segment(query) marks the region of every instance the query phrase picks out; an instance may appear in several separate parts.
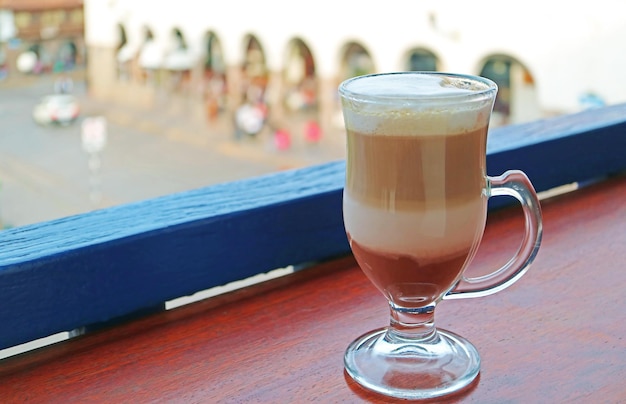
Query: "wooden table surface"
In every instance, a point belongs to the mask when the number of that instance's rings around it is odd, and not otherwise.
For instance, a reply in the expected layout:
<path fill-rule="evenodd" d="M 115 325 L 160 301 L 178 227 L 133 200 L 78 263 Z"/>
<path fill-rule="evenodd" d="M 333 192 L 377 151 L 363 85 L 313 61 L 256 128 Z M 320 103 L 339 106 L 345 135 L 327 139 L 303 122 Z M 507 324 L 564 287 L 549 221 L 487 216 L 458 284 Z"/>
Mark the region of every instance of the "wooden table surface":
<path fill-rule="evenodd" d="M 343 372 L 343 351 L 354 338 L 371 329 L 386 325 L 388 318 L 386 301 L 365 278 L 350 256 L 344 257 L 265 283 L 169 311 L 153 315 L 32 352 L 0 361 L 0 402 L 173 402 L 196 403 L 235 402 L 390 402 L 394 401 L 361 389 Z M 462 392 L 446 399 L 450 402 L 500 403 L 505 402 L 626 402 L 626 315 L 624 311 L 626 283 L 626 178 L 620 177 L 543 202 L 544 240 L 534 265 L 519 282 L 499 294 L 479 299 L 445 301 L 438 307 L 437 324 L 469 338 L 482 354 L 482 370 L 476 381 Z M 520 241 L 523 223 L 520 209 L 512 208 L 491 213 L 484 241 L 471 269 L 493 268 L 508 258 Z"/>

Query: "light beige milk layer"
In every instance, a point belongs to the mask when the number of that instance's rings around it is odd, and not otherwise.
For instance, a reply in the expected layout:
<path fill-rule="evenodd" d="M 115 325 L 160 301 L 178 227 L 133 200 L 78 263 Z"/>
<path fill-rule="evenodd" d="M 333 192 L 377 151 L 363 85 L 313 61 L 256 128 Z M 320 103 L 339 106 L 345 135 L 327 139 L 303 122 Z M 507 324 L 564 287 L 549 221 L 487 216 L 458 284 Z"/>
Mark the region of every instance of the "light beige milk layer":
<path fill-rule="evenodd" d="M 442 256 L 465 250 L 471 246 L 482 233 L 485 219 L 485 199 L 475 199 L 469 202 L 454 204 L 450 206 L 431 207 L 423 210 L 395 211 L 376 208 L 356 201 L 347 192 L 344 192 L 343 209 L 345 228 L 353 240 L 365 247 L 392 254 L 410 255 L 420 260 L 435 259 Z"/>

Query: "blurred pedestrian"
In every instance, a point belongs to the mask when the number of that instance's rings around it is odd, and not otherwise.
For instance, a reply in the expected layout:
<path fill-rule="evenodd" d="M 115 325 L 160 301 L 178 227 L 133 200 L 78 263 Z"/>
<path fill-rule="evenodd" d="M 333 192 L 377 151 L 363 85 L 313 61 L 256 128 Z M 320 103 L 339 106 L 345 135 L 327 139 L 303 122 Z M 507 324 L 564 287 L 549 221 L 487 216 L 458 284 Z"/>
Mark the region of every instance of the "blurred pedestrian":
<path fill-rule="evenodd" d="M 310 143 L 318 143 L 321 138 L 321 129 L 316 120 L 310 120 L 305 123 L 304 130 L 304 136 L 306 141 Z"/>
<path fill-rule="evenodd" d="M 285 129 L 277 129 L 274 134 L 274 143 L 277 150 L 283 151 L 289 149 L 291 145 L 291 136 L 289 132 Z"/>
<path fill-rule="evenodd" d="M 67 94 L 72 92 L 73 88 L 73 82 L 71 78 L 66 76 L 63 76 L 56 80 L 54 84 L 54 89 L 56 93 L 61 94 Z"/>
<path fill-rule="evenodd" d="M 262 129 L 265 124 L 267 114 L 267 110 L 261 103 L 253 104 L 246 102 L 237 109 L 235 113 L 235 121 L 236 137 L 239 138 L 244 134 L 252 137 L 258 134 Z"/>

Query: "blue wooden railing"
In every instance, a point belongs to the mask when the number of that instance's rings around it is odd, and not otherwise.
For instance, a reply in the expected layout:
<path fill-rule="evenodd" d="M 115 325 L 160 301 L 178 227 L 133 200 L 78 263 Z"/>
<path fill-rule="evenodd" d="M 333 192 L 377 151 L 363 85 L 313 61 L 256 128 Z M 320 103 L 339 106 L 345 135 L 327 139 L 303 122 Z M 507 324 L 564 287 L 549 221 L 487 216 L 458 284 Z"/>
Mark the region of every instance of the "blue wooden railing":
<path fill-rule="evenodd" d="M 110 321 L 150 308 L 161 307 L 165 301 L 285 266 L 325 260 L 350 253 L 342 224 L 341 195 L 344 179 L 344 162 L 332 163 L 209 187 L 0 232 L 0 349 L 52 334 Z M 526 124 L 495 129 L 489 134 L 488 173 L 493 176 L 512 168 L 525 170 L 539 192 L 573 182 L 583 183 L 626 171 L 626 104 Z"/>

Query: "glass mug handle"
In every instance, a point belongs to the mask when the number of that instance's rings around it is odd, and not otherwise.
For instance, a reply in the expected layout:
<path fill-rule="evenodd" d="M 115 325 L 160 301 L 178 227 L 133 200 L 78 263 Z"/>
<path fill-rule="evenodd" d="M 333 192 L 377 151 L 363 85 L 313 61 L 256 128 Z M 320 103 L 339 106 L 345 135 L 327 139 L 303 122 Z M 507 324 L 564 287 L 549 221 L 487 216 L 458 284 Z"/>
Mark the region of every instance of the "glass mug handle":
<path fill-rule="evenodd" d="M 522 204 L 525 220 L 525 234 L 517 253 L 503 266 L 490 274 L 472 278 L 468 278 L 463 275 L 459 283 L 442 298 L 451 299 L 472 298 L 486 296 L 501 291 L 514 283 L 528 270 L 538 251 L 542 237 L 542 216 L 539 201 L 535 191 L 530 181 L 524 172 L 517 170 L 510 170 L 497 177 L 487 177 L 487 196 L 512 196 Z"/>

